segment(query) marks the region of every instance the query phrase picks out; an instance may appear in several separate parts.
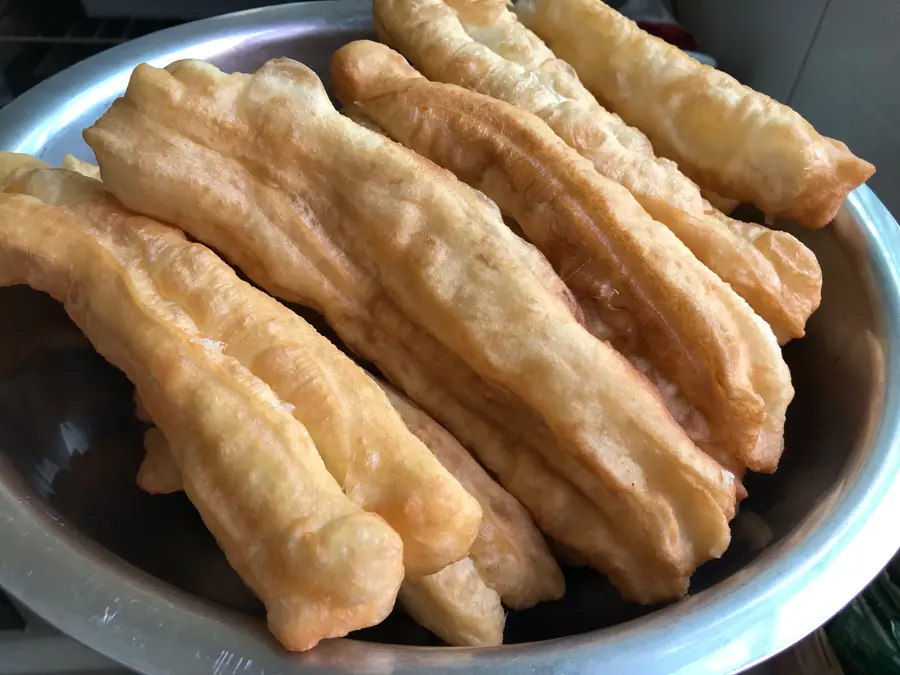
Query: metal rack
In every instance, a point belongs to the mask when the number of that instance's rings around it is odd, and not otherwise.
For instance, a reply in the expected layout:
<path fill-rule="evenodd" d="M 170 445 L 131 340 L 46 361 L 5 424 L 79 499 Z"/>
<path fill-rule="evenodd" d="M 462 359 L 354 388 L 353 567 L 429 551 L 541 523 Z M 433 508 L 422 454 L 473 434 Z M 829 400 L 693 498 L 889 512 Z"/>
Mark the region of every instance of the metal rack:
<path fill-rule="evenodd" d="M 100 18 L 87 16 L 81 4 L 76 0 L 0 0 L 0 107 L 44 79 L 70 65 L 112 46 L 179 23 L 179 19 Z"/>

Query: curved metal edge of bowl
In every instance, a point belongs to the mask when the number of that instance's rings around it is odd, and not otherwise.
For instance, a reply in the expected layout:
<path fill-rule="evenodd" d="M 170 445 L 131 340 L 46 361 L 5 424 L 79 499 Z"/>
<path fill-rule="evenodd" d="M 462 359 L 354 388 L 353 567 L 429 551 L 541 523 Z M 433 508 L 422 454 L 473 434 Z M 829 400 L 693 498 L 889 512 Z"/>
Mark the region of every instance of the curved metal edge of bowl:
<path fill-rule="evenodd" d="M 900 546 L 894 514 L 900 512 L 900 418 L 896 417 L 900 368 L 900 228 L 867 186 L 854 191 L 844 208 L 865 237 L 863 254 L 880 294 L 885 383 L 880 426 L 872 431 L 871 449 L 836 502 L 732 579 L 653 615 L 609 629 L 558 640 L 490 649 L 412 648 L 344 640 L 327 641 L 308 654 L 286 655 L 258 623 L 192 598 L 120 561 L 117 557 L 87 541 L 30 496 L 30 490 L 0 464 L 0 537 L 5 549 L 0 559 L 0 585 L 51 623 L 73 637 L 138 671 L 199 673 L 358 672 L 420 672 L 424 667 L 446 672 L 518 672 L 522 667 L 552 673 L 585 672 L 601 663 L 612 673 L 730 673 L 739 671 L 786 648 L 814 630 L 863 589 Z M 162 65 L 181 58 L 220 55 L 302 16 L 317 19 L 327 14 L 329 31 L 342 21 L 357 26 L 368 19 L 368 2 L 356 0 L 281 6 L 235 14 L 176 27 L 109 50 L 46 81 L 0 112 L 0 148 L 41 156 L 48 140 L 87 110 L 120 94 L 134 65 L 142 61 Z M 827 530 L 818 526 L 827 519 L 833 526 Z"/>

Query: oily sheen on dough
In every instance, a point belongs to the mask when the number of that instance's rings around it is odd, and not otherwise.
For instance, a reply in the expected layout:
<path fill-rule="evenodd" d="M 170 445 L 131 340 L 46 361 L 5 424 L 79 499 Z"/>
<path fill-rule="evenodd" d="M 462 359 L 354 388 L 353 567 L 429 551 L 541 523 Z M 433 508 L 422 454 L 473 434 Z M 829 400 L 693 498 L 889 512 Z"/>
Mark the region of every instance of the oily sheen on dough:
<path fill-rule="evenodd" d="M 542 118 L 558 136 L 589 160 L 602 175 L 625 186 L 652 217 L 670 228 L 695 256 L 742 296 L 770 325 L 781 343 L 803 335 L 806 320 L 819 305 L 821 294 L 821 271 L 814 255 L 792 235 L 730 218 L 710 207 L 695 184 L 682 174 L 673 161 L 657 157 L 645 135 L 599 105 L 578 79 L 571 67 L 556 56 L 508 10 L 505 3 L 491 0 L 373 0 L 373 12 L 376 28 L 383 41 L 400 51 L 429 79 L 458 85 L 505 101 Z"/>
<path fill-rule="evenodd" d="M 391 610 L 403 575 L 401 538 L 379 517 L 362 510 L 348 499 L 326 469 L 305 427 L 291 415 L 285 403 L 237 356 L 223 346 L 224 331 L 202 329 L 198 308 L 213 301 L 220 285 L 229 289 L 232 310 L 251 314 L 275 301 L 244 282 L 205 246 L 188 242 L 181 232 L 122 209 L 96 181 L 65 170 L 26 168 L 0 175 L 0 285 L 26 284 L 56 298 L 101 354 L 130 377 L 149 412 L 180 451 L 175 456 L 188 495 L 235 570 L 265 604 L 271 631 L 289 649 L 306 650 L 322 639 L 381 622 Z M 9 154 L 0 165 L 11 165 Z"/>
<path fill-rule="evenodd" d="M 793 218 L 807 227 L 821 227 L 831 221 L 851 190 L 865 182 L 876 170 L 871 164 L 853 155 L 844 143 L 822 136 L 796 111 L 746 86 L 729 75 L 700 62 L 674 46 L 642 30 L 635 23 L 599 0 L 524 0 L 516 5 L 516 14 L 562 58 L 573 66 L 580 78 L 604 105 L 647 134 L 657 152 L 676 161 L 681 169 L 694 180 L 722 196 L 754 204 L 771 217 Z"/>
<path fill-rule="evenodd" d="M 590 162 L 569 147 L 539 118 L 503 102 L 450 84 L 428 82 L 395 51 L 377 42 L 357 41 L 340 48 L 332 60 L 331 77 L 339 99 L 371 118 L 393 138 L 449 170 L 490 197 L 519 224 L 525 234 L 548 258 L 580 303 L 589 329 L 599 338 L 607 340 L 656 383 L 671 412 L 698 445 L 730 469 L 775 470 L 782 450 L 785 412 L 793 394 L 790 375 L 772 331 L 732 289 L 695 258 L 668 229 L 648 216 L 627 190 L 597 173 Z"/>
<path fill-rule="evenodd" d="M 348 345 L 368 359 L 476 453 L 507 489 L 530 509 L 541 527 L 606 572 L 629 597 L 643 601 L 681 595 L 695 566 L 722 553 L 729 540 L 728 519 L 734 514 L 735 477 L 703 454 L 687 438 L 646 381 L 613 349 L 591 336 L 576 319 L 561 282 L 541 255 L 509 230 L 494 205 L 446 171 L 337 113 L 313 71 L 289 59 L 276 59 L 252 75 L 227 75 L 200 61 L 181 62 L 163 70 L 144 65 L 136 68 L 126 93 L 84 136 L 96 154 L 105 185 L 129 207 L 175 224 L 218 249 L 269 292 L 320 310 Z"/>

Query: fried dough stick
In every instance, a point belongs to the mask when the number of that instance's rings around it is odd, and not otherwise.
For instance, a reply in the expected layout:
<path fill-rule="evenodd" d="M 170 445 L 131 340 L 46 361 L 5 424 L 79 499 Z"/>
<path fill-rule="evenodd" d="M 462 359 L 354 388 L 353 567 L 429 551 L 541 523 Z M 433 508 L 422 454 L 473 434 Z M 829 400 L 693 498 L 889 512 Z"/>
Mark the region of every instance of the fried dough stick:
<path fill-rule="evenodd" d="M 135 385 L 149 412 L 180 450 L 175 456 L 188 495 L 236 571 L 266 604 L 270 629 L 288 649 L 308 650 L 320 640 L 380 622 L 390 612 L 403 575 L 401 539 L 380 517 L 367 513 L 349 501 L 324 466 L 307 431 L 266 384 L 222 347 L 219 334 L 202 332 L 194 321 L 194 298 L 208 297 L 210 276 L 216 276 L 233 288 L 235 308 L 251 309 L 272 300 L 243 282 L 207 248 L 187 241 L 181 232 L 122 210 L 97 182 L 66 171 L 26 168 L 8 175 L 0 199 L 0 285 L 25 283 L 56 298 L 104 357 L 123 370 Z M 14 164 L 7 154 L 2 164 Z"/>
<path fill-rule="evenodd" d="M 378 33 L 386 43 L 402 52 L 428 79 L 459 85 L 504 101 L 541 117 L 559 137 L 589 160 L 602 175 L 625 186 L 651 216 L 671 229 L 699 260 L 735 289 L 772 328 L 781 343 L 804 334 L 806 320 L 819 305 L 821 293 L 821 272 L 814 255 L 792 235 L 726 217 L 707 204 L 696 185 L 680 173 L 675 163 L 655 156 L 647 137 L 601 107 L 565 62 L 561 61 L 500 2 L 473 0 L 373 0 L 373 13 Z"/>
<path fill-rule="evenodd" d="M 458 646 L 488 646 L 501 644 L 505 619 L 500 598 L 512 607 L 523 609 L 543 600 L 559 599 L 564 591 L 563 578 L 542 537 L 521 505 L 490 478 L 449 433 L 404 397 L 387 385 L 382 385 L 391 401 L 410 428 L 479 501 L 486 513 L 469 558 L 457 562 L 432 575 L 405 579 L 399 595 L 401 602 L 414 619 L 450 644 Z M 180 476 L 161 432 L 154 427 L 145 434 L 146 456 L 139 473 L 138 481 L 141 488 L 154 493 L 170 493 L 182 489 Z M 137 401 L 136 414 L 140 414 L 143 406 Z"/>
<path fill-rule="evenodd" d="M 448 84 L 428 82 L 390 47 L 360 40 L 340 48 L 333 58 L 331 78 L 339 98 L 369 117 L 396 140 L 441 165 L 494 200 L 548 258 L 576 296 L 595 336 L 608 340 L 658 384 L 671 412 L 700 447 L 731 469 L 775 470 L 782 450 L 785 412 L 793 393 L 789 374 L 772 331 L 733 290 L 701 263 L 667 228 L 650 218 L 626 189 L 596 173 L 590 162 L 569 147 L 537 117 L 498 100 Z"/>
<path fill-rule="evenodd" d="M 683 171 L 701 185 L 725 197 L 755 204 L 769 216 L 791 218 L 808 227 L 822 227 L 831 221 L 850 191 L 862 184 L 874 173 L 874 166 L 854 156 L 844 143 L 822 136 L 796 111 L 742 84 L 729 75 L 693 59 L 683 51 L 640 29 L 635 23 L 599 0 L 524 0 L 515 6 L 519 18 L 575 69 L 583 82 L 605 106 L 648 135 L 658 153 L 675 160 Z"/>
<path fill-rule="evenodd" d="M 139 65 L 126 92 L 85 136 L 97 156 L 105 185 L 130 207 L 176 224 L 219 249 L 269 292 L 318 308 L 347 342 L 414 397 L 413 376 L 490 414 L 493 425 L 528 430 L 534 451 L 577 488 L 616 531 L 602 543 L 606 555 L 592 557 L 636 597 L 682 592 L 694 567 L 724 550 L 729 538 L 727 521 L 734 511 L 734 477 L 695 448 L 648 385 L 613 349 L 589 335 L 571 313 L 560 281 L 537 252 L 510 232 L 486 198 L 419 156 L 338 114 L 313 71 L 286 58 L 269 62 L 254 75 L 226 75 L 206 63 L 181 62 L 167 71 Z M 423 404 L 456 435 L 463 431 L 436 406 Z M 647 560 L 623 570 L 622 558 Z"/>
<path fill-rule="evenodd" d="M 401 536 L 404 543 L 404 561 L 407 572 L 415 576 L 432 573 L 465 556 L 478 532 L 482 511 L 478 504 L 404 424 L 378 385 L 360 368 L 295 313 L 272 299 L 257 303 L 252 314 L 236 310 L 232 290 L 215 276 L 209 275 L 210 287 L 194 308 L 195 319 L 203 331 L 216 331 L 228 336 L 227 351 L 247 365 L 277 393 L 298 420 L 306 426 L 330 472 L 351 500 L 366 510 L 380 514 Z M 91 165 L 82 161 L 75 168 L 92 177 Z"/>

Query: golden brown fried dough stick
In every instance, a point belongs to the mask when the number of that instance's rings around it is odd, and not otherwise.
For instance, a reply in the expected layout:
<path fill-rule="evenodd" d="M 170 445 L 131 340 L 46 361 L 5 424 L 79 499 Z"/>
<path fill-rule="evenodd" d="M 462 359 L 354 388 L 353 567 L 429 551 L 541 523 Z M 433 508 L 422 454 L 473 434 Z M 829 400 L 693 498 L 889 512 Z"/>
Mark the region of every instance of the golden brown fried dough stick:
<path fill-rule="evenodd" d="M 854 156 L 844 143 L 822 136 L 794 110 L 742 84 L 729 75 L 693 59 L 683 51 L 640 29 L 635 23 L 599 0 L 524 0 L 515 6 L 519 18 L 575 69 L 581 79 L 603 104 L 648 135 L 658 153 L 675 160 L 683 171 L 700 184 L 725 197 L 755 204 L 769 216 L 791 218 L 808 227 L 821 227 L 831 221 L 850 191 L 865 182 L 875 171 L 871 164 Z"/>
<path fill-rule="evenodd" d="M 505 617 L 499 593 L 487 584 L 471 558 L 466 558 L 449 565 L 435 574 L 419 577 L 407 577 L 402 584 L 398 597 L 405 608 L 415 620 L 451 645 L 458 646 L 493 646 L 502 644 Z M 182 487 L 181 477 L 163 434 L 155 427 L 147 431 L 144 441 L 147 453 L 139 471 L 138 483 L 141 488 L 151 493 L 164 494 L 180 491 Z M 418 428 L 431 430 L 439 425 L 419 411 L 429 422 Z M 413 407 L 397 394 L 390 392 L 403 402 L 404 406 Z M 483 523 L 479 538 L 490 526 Z"/>
<path fill-rule="evenodd" d="M 221 284 L 216 291 L 207 291 L 216 302 L 199 301 L 194 311 L 203 330 L 226 334 L 228 350 L 267 382 L 290 408 L 296 418 L 307 427 L 327 467 L 351 500 L 366 510 L 380 514 L 403 537 L 405 570 L 411 575 L 431 574 L 466 555 L 480 529 L 481 507 L 408 430 L 381 390 L 362 370 L 297 315 L 272 299 L 257 307 L 252 315 L 235 311 L 227 284 Z M 91 164 L 82 162 L 79 168 L 91 175 Z M 138 398 L 135 413 L 145 413 Z M 144 489 L 157 493 L 151 481 Z M 148 445 L 149 457 L 156 456 Z"/>
<path fill-rule="evenodd" d="M 125 94 L 85 136 L 99 160 L 105 185 L 129 206 L 176 224 L 215 246 L 269 291 L 317 307 L 352 347 L 378 364 L 386 374 L 408 390 L 411 370 L 421 367 L 436 386 L 451 388 L 453 399 L 478 403 L 496 424 L 512 423 L 533 433 L 534 447 L 618 528 L 602 566 L 617 574 L 621 557 L 650 559 L 648 566 L 622 570 L 637 597 L 681 587 L 697 564 L 722 552 L 728 541 L 727 520 L 734 511 L 734 477 L 695 449 L 646 382 L 614 350 L 589 335 L 573 316 L 558 278 L 535 250 L 511 233 L 490 201 L 446 172 L 378 134 L 358 126 L 335 111 L 317 77 L 305 66 L 282 58 L 268 63 L 254 75 L 226 75 L 206 63 L 181 62 L 167 71 L 139 65 Z M 636 578 L 653 568 L 653 581 Z"/>
<path fill-rule="evenodd" d="M 258 303 L 272 300 L 237 278 L 230 268 L 205 247 L 187 242 L 181 232 L 121 209 L 97 182 L 64 170 L 25 170 L 11 175 L 0 197 L 0 285 L 25 283 L 56 298 L 103 356 L 122 369 L 135 385 L 150 414 L 181 451 L 175 455 L 188 495 L 236 571 L 266 604 L 270 629 L 286 647 L 303 651 L 321 640 L 380 622 L 390 611 L 403 574 L 401 539 L 383 520 L 352 505 L 326 470 L 307 431 L 266 384 L 224 349 L 215 334 L 200 331 L 193 319 L 191 300 L 168 283 L 177 278 L 191 284 L 195 296 L 207 295 L 210 274 L 232 285 L 236 307 L 252 310 Z"/>
<path fill-rule="evenodd" d="M 367 115 L 391 137 L 455 173 L 461 179 L 485 193 L 518 222 L 528 238 L 544 252 L 579 301 L 593 334 L 610 342 L 657 383 L 669 409 L 697 444 L 732 470 L 748 465 L 758 470 L 775 470 L 782 450 L 785 410 L 793 394 L 790 376 L 772 331 L 733 290 L 706 268 L 667 228 L 649 217 L 626 189 L 596 173 L 590 162 L 569 147 L 537 117 L 498 100 L 448 84 L 428 82 L 390 47 L 360 40 L 340 48 L 333 58 L 331 77 L 339 99 Z"/>
<path fill-rule="evenodd" d="M 730 219 L 712 208 L 703 198 L 697 186 L 680 173 L 675 163 L 655 156 L 647 137 L 601 107 L 583 86 L 568 64 L 560 60 L 532 33 L 519 23 L 503 2 L 471 0 L 373 0 L 373 11 L 376 27 L 383 40 L 400 51 L 429 79 L 458 85 L 505 101 L 542 118 L 564 141 L 590 160 L 601 174 L 625 186 L 653 218 L 669 227 L 703 263 L 734 288 L 771 326 L 782 343 L 804 334 L 805 322 L 821 301 L 821 273 L 814 254 L 789 234 Z"/>

